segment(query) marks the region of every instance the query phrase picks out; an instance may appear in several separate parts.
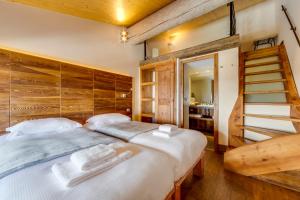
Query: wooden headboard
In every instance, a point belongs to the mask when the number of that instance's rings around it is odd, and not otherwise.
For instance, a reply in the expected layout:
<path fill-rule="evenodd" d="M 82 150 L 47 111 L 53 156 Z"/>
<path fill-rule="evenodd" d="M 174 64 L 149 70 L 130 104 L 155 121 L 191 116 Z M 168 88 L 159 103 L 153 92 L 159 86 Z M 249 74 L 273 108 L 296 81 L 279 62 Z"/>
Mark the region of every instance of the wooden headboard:
<path fill-rule="evenodd" d="M 83 124 L 87 118 L 93 115 L 102 113 L 117 112 L 131 116 L 132 106 L 132 77 L 112 73 L 53 60 L 0 49 L 0 131 L 4 131 L 5 128 L 24 120 L 51 117 L 64 117 L 75 120 Z"/>

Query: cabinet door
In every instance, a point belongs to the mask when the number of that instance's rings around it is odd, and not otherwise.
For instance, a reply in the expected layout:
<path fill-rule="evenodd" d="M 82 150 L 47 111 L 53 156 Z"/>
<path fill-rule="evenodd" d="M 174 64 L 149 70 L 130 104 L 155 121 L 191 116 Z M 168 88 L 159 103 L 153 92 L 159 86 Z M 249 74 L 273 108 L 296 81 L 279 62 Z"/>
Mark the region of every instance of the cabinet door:
<path fill-rule="evenodd" d="M 175 111 L 174 110 L 175 84 L 175 65 L 174 61 L 168 61 L 170 62 L 165 62 L 158 65 L 157 65 L 156 69 L 157 77 L 157 102 L 156 119 L 157 123 L 166 123 L 173 124 L 175 120 L 174 121 L 174 117 Z"/>

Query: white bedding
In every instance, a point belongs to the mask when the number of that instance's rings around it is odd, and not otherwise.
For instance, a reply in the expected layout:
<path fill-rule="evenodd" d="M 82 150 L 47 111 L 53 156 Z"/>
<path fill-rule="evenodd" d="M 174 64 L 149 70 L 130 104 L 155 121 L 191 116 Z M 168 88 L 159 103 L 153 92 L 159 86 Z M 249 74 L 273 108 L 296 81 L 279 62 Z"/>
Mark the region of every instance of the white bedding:
<path fill-rule="evenodd" d="M 71 156 L 65 156 L 54 160 L 21 170 L 0 180 L 0 199 L 3 200 L 136 200 L 160 200 L 164 199 L 174 186 L 174 161 L 167 155 L 158 151 L 148 149 L 138 145 L 128 144 L 139 148 L 139 153 L 135 155 L 131 158 L 119 164 L 113 168 L 74 187 L 69 189 L 62 187 L 56 179 L 51 171 L 51 166 L 55 163 L 69 160 Z M 3 142 L 4 137 L 1 137 L 0 143 Z"/>
<path fill-rule="evenodd" d="M 175 180 L 179 180 L 195 163 L 200 156 L 202 151 L 203 151 L 207 144 L 207 140 L 205 136 L 200 132 L 192 130 L 186 129 L 178 129 L 179 133 L 169 138 L 164 138 L 153 135 L 151 131 L 137 135 L 132 140 L 131 138 L 130 143 L 138 144 L 156 149 L 168 154 L 176 160 L 175 175 Z"/>

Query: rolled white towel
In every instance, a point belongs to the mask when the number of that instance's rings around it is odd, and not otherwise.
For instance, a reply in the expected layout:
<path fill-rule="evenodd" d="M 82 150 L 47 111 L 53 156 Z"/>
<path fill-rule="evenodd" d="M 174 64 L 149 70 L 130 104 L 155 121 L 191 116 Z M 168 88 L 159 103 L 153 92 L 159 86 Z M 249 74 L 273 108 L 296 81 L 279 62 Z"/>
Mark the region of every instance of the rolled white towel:
<path fill-rule="evenodd" d="M 170 132 L 170 133 L 157 130 L 154 130 L 152 134 L 155 136 L 166 138 L 170 138 L 175 135 L 176 135 L 177 132 Z"/>
<path fill-rule="evenodd" d="M 171 133 L 176 131 L 177 130 L 177 126 L 169 124 L 163 124 L 165 125 L 160 125 L 159 127 L 159 131 L 164 132 Z"/>
<path fill-rule="evenodd" d="M 70 161 L 53 165 L 52 167 L 52 171 L 53 173 L 60 183 L 66 187 L 71 187 L 75 186 L 80 183 L 100 174 L 112 168 L 121 162 L 126 160 L 130 158 L 133 154 L 131 151 L 126 151 L 108 160 L 102 164 L 90 170 L 86 171 L 82 171 L 79 169 Z"/>
<path fill-rule="evenodd" d="M 111 147 L 107 145 L 99 144 L 99 145 L 76 152 L 71 155 L 70 160 L 81 170 L 89 170 L 99 165 L 107 160 L 116 156 L 116 150 Z"/>

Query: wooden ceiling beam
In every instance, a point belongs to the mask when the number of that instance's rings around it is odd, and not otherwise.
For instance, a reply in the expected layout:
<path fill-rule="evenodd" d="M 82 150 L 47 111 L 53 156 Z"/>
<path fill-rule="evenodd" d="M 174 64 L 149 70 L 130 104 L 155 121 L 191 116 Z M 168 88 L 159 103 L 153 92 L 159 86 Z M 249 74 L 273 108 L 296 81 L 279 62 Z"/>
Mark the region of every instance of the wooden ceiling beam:
<path fill-rule="evenodd" d="M 128 42 L 132 44 L 136 44 L 140 43 L 161 33 L 169 29 L 179 25 L 200 16 L 205 14 L 222 6 L 232 1 L 232 0 L 178 0 L 174 2 L 156 12 L 144 19 L 132 26 L 128 28 L 129 38 Z"/>

